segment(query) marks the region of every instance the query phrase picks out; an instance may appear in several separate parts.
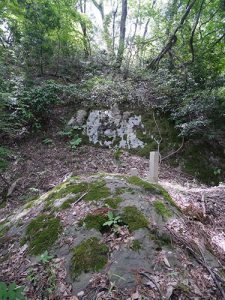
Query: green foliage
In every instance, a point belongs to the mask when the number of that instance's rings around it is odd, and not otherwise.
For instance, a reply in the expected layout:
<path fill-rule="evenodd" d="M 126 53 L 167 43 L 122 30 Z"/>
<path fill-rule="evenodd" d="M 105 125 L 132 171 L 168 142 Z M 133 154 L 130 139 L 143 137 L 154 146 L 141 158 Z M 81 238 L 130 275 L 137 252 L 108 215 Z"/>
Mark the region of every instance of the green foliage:
<path fill-rule="evenodd" d="M 54 256 L 49 255 L 47 250 L 45 251 L 40 255 L 37 257 L 37 261 L 43 263 L 48 263 Z"/>
<path fill-rule="evenodd" d="M 77 278 L 82 272 L 88 273 L 86 272 L 95 271 L 95 272 L 99 271 L 106 265 L 108 256 L 108 252 L 109 250 L 107 246 L 99 241 L 97 238 L 94 237 L 84 241 L 76 247 L 73 250 L 73 254 L 71 262 L 71 273 L 73 278 Z"/>
<path fill-rule="evenodd" d="M 117 228 L 122 221 L 120 216 L 114 216 L 112 211 L 109 211 L 107 217 L 108 215 L 108 220 L 102 225 L 104 226 L 108 226 L 113 228 Z"/>
<path fill-rule="evenodd" d="M 70 142 L 71 148 L 74 150 L 81 144 L 82 140 L 77 134 Z"/>
<path fill-rule="evenodd" d="M 54 143 L 52 139 L 48 138 L 44 139 L 42 142 L 44 143 L 42 144 L 49 145 L 53 145 Z"/>
<path fill-rule="evenodd" d="M 9 284 L 3 283 L 5 282 L 0 282 L 0 299 L 3 300 L 25 300 L 25 298 L 23 294 L 23 287 L 18 287 L 15 282 Z"/>
<path fill-rule="evenodd" d="M 122 153 L 121 149 L 120 148 L 116 148 L 113 153 L 113 158 L 118 161 L 120 160 Z"/>
<path fill-rule="evenodd" d="M 49 262 L 48 263 L 47 261 L 42 263 L 42 268 L 41 273 L 39 270 L 38 272 L 33 268 L 29 268 L 27 273 L 28 273 L 27 277 L 26 278 L 29 282 L 33 288 L 41 289 L 41 290 L 43 297 L 49 298 L 53 297 L 57 297 L 56 290 L 57 292 L 57 279 L 56 272 Z M 39 269 L 40 270 L 40 266 Z"/>
<path fill-rule="evenodd" d="M 32 220 L 27 227 L 24 241 L 28 241 L 29 243 L 29 253 L 35 255 L 43 253 L 45 250 L 50 248 L 54 243 L 57 239 L 60 232 L 61 232 L 61 228 L 60 219 L 57 217 L 52 216 L 54 215 L 49 215 L 43 214 Z"/>
<path fill-rule="evenodd" d="M 129 206 L 124 208 L 123 213 L 121 216 L 122 222 L 127 225 L 128 225 L 128 227 L 131 232 L 139 229 L 144 228 L 149 226 L 149 223 L 143 214 L 134 206 Z"/>
<path fill-rule="evenodd" d="M 12 151 L 8 148 L 3 146 L 0 146 L 0 172 L 6 170 L 9 164 L 9 160 L 12 155 Z"/>
<path fill-rule="evenodd" d="M 84 138 L 83 134 L 82 133 L 82 127 L 76 126 L 70 127 L 72 126 L 66 126 L 64 130 L 63 130 L 58 133 L 62 136 L 70 139 L 69 143 L 72 149 L 75 150 L 82 142 Z"/>
<path fill-rule="evenodd" d="M 36 86 L 23 90 L 18 96 L 18 102 L 16 106 L 16 113 L 15 118 L 20 120 L 21 124 L 30 126 L 36 129 L 40 129 L 47 120 L 51 111 L 51 107 L 57 103 L 60 103 L 61 101 L 58 95 L 61 90 L 61 86 L 56 84 L 54 81 L 48 81 L 40 86 Z"/>

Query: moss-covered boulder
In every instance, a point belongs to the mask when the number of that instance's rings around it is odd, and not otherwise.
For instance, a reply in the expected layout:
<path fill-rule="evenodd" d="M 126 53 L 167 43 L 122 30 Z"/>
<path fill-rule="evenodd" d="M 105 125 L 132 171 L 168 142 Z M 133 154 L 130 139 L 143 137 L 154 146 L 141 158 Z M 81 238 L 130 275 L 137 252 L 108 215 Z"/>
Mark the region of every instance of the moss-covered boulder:
<path fill-rule="evenodd" d="M 25 203 L 23 207 L 7 215 L 0 222 L 0 260 L 1 264 L 0 277 L 12 279 L 12 274 L 17 274 L 17 278 L 21 278 L 21 282 L 29 290 L 34 281 L 28 284 L 24 277 L 24 270 L 29 270 L 34 268 L 31 262 L 36 263 L 35 267 L 39 277 L 43 269 L 48 270 L 51 278 L 54 282 L 53 286 L 58 287 L 72 286 L 72 293 L 75 295 L 81 291 L 88 295 L 91 285 L 100 284 L 102 275 L 107 283 L 112 282 L 117 286 L 114 291 L 123 289 L 131 291 L 137 286 L 141 269 L 154 270 L 160 278 L 168 278 L 171 274 L 178 274 L 182 280 L 186 279 L 186 267 L 181 266 L 183 257 L 192 265 L 189 257 L 184 253 L 184 249 L 179 247 L 175 244 L 168 228 L 182 213 L 167 191 L 157 184 L 150 183 L 136 176 L 130 176 L 114 174 L 97 174 L 88 176 L 72 177 L 45 194 L 33 200 L 29 206 Z M 54 299 L 63 298 L 64 294 L 55 290 Z M 13 267 L 15 261 L 19 261 L 21 265 Z M 107 286 L 104 292 L 108 291 L 111 287 Z M 44 295 L 49 298 L 54 296 L 48 294 Z M 13 269 L 9 274 L 8 266 Z M 103 298 L 109 295 L 104 293 Z M 37 278 L 33 273 L 32 278 Z M 167 292 L 162 289 L 162 293 Z M 32 295 L 28 293 L 28 298 Z"/>

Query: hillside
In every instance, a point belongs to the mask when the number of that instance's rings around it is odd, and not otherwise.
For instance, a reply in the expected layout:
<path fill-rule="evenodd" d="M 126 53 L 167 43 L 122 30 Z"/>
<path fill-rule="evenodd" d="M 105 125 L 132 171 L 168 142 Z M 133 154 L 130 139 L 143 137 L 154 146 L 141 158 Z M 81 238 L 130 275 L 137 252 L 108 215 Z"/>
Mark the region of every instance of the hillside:
<path fill-rule="evenodd" d="M 225 133 L 225 62 L 224 49 L 225 41 L 224 20 L 225 4 L 223 0 L 14 0 L 0 0 L 0 296 L 0 300 L 158 300 L 218 300 L 225 299 Z"/>

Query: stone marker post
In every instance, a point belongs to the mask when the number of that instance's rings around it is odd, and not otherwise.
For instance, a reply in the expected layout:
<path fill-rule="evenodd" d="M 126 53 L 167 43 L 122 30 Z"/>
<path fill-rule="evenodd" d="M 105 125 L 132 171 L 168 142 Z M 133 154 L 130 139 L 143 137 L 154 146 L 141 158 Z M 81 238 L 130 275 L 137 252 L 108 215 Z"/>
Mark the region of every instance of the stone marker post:
<path fill-rule="evenodd" d="M 159 152 L 157 151 L 152 151 L 151 153 L 150 151 L 149 168 L 149 181 L 155 183 L 159 182 L 158 181 L 159 165 Z"/>

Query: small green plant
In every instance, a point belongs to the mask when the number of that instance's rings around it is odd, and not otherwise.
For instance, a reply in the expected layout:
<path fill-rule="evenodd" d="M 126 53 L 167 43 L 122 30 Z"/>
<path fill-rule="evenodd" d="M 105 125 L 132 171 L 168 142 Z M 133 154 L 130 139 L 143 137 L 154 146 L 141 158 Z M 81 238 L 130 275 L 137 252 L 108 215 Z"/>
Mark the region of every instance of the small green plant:
<path fill-rule="evenodd" d="M 54 295 L 56 291 L 57 287 L 57 279 L 55 271 L 51 268 L 49 268 L 47 269 L 48 279 L 48 286 L 47 291 L 48 295 Z"/>
<path fill-rule="evenodd" d="M 71 147 L 71 148 L 75 150 L 80 144 L 82 141 L 81 137 L 79 135 L 80 132 L 78 131 L 82 130 L 82 127 L 77 126 L 69 127 L 71 126 L 66 126 L 65 129 L 59 132 L 59 135 L 63 137 L 68 138 L 70 139 L 69 143 Z"/>
<path fill-rule="evenodd" d="M 77 134 L 70 142 L 71 147 L 74 151 L 77 147 L 78 146 L 79 146 L 82 141 L 82 140 Z"/>
<path fill-rule="evenodd" d="M 114 216 L 112 212 L 110 210 L 108 213 L 108 221 L 106 221 L 103 225 L 103 226 L 107 226 L 112 227 L 115 229 L 118 228 L 120 222 L 121 224 L 122 220 L 121 220 L 120 216 Z"/>
<path fill-rule="evenodd" d="M 43 263 L 47 263 L 55 256 L 48 255 L 48 251 L 46 251 L 48 250 L 44 251 L 41 255 L 37 256 L 37 261 Z"/>
<path fill-rule="evenodd" d="M 221 169 L 219 168 L 215 168 L 213 172 L 215 176 L 216 175 L 220 175 L 221 173 Z"/>
<path fill-rule="evenodd" d="M 31 267 L 30 267 L 27 272 L 27 274 L 26 279 L 34 285 L 37 285 L 38 281 L 38 277 L 35 273 L 33 268 Z"/>
<path fill-rule="evenodd" d="M 116 161 L 120 161 L 120 160 L 122 153 L 121 149 L 117 147 L 117 149 L 116 147 L 113 153 L 113 157 Z"/>
<path fill-rule="evenodd" d="M 23 287 L 21 287 L 17 286 L 15 282 L 11 283 L 7 285 L 6 283 L 2 282 L 0 282 L 0 299 L 3 300 L 25 300 L 25 298 L 23 294 Z"/>
<path fill-rule="evenodd" d="M 42 142 L 44 143 L 42 144 L 49 145 L 53 145 L 54 143 L 52 139 L 48 138 L 44 139 Z"/>

